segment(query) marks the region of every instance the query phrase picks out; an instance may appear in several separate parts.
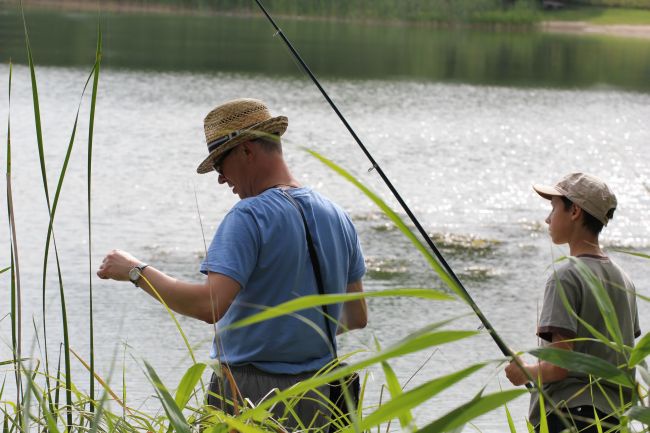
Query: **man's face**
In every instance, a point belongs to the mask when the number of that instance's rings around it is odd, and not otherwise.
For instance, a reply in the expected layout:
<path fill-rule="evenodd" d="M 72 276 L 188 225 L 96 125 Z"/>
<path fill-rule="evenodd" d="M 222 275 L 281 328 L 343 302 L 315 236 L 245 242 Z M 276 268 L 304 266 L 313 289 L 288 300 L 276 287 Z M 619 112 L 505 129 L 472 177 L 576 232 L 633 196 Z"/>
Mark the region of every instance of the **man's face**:
<path fill-rule="evenodd" d="M 242 143 L 229 151 L 215 164 L 215 170 L 218 174 L 218 180 L 219 184 L 227 184 L 232 190 L 233 194 L 237 194 L 242 199 L 250 196 L 250 194 L 246 192 L 245 182 L 245 168 L 243 164 L 245 162 L 244 147 Z"/>
<path fill-rule="evenodd" d="M 556 244 L 563 244 L 569 242 L 574 225 L 574 220 L 572 216 L 575 204 L 568 208 L 567 210 L 561 197 L 553 196 L 551 200 L 552 209 L 545 221 L 549 226 L 549 233 L 553 242 Z"/>

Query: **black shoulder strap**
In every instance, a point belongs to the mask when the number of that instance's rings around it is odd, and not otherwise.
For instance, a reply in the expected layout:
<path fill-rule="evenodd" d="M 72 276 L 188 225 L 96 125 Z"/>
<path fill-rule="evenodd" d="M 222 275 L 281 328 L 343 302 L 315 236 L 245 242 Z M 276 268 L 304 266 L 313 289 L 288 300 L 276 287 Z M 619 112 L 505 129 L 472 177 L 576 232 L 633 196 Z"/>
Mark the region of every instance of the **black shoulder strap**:
<path fill-rule="evenodd" d="M 294 198 L 285 190 L 281 189 L 281 191 L 285 197 L 289 200 L 300 213 L 303 223 L 305 231 L 305 236 L 317 285 L 319 294 L 323 295 L 325 294 L 323 284 L 320 265 L 317 254 L 310 231 L 309 230 L 304 212 L 302 208 Z M 325 327 L 335 356 L 336 358 L 336 347 L 334 338 L 329 323 L 329 317 L 328 310 L 326 305 L 320 305 L 324 313 Z"/>

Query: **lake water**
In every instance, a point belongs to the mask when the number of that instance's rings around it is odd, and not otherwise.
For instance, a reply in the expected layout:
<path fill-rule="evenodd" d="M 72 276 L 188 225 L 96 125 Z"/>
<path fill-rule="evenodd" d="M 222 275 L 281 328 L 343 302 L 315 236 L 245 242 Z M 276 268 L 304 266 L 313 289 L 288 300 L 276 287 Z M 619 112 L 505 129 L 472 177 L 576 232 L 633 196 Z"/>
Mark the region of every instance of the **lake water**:
<path fill-rule="evenodd" d="M 617 251 L 650 252 L 650 169 L 647 163 L 650 126 L 650 41 L 517 32 L 455 31 L 419 27 L 340 24 L 329 22 L 294 21 L 281 24 L 337 104 L 438 245 L 494 326 L 515 350 L 535 347 L 535 320 L 552 260 L 568 252 L 551 244 L 543 221 L 550 207 L 531 190 L 532 182 L 553 182 L 569 171 L 591 172 L 604 178 L 619 197 L 619 210 L 601 238 L 610 255 L 626 269 L 642 294 L 648 295 L 650 262 Z M 362 194 L 300 149 L 310 146 L 343 166 L 394 206 L 394 200 L 321 95 L 301 74 L 265 20 L 248 18 L 141 16 L 103 15 L 105 46 L 96 117 L 93 157 L 93 270 L 109 249 L 119 247 L 179 278 L 196 280 L 205 245 L 236 198 L 210 175 L 194 174 L 205 153 L 201 120 L 217 103 L 243 95 L 266 100 L 274 113 L 289 116 L 290 124 L 285 139 L 285 155 L 297 178 L 346 207 L 358 227 L 369 267 L 365 285 L 368 290 L 405 287 L 443 287 L 423 259 Z M 97 370 L 119 389 L 124 370 L 129 404 L 154 408 L 153 391 L 135 360 L 147 359 L 172 389 L 190 363 L 184 344 L 164 308 L 129 284 L 101 281 L 93 276 Z M 41 326 L 41 273 L 47 225 L 47 210 L 40 176 L 28 69 L 25 65 L 21 24 L 13 11 L 0 12 L 0 81 L 8 82 L 8 57 L 15 59 L 11 105 L 12 177 L 22 279 L 26 352 L 35 354 L 32 320 Z M 86 14 L 29 13 L 27 17 L 36 61 L 50 193 L 54 191 L 72 129 L 81 91 L 94 59 L 96 18 Z M 88 240 L 86 220 L 86 152 L 88 97 L 83 100 L 76 145 L 65 180 L 55 226 L 69 316 L 72 348 L 83 357 L 88 358 Z M 341 337 L 341 352 L 374 347 L 374 337 L 385 347 L 424 325 L 471 311 L 460 303 L 436 303 L 388 297 L 369 301 L 369 328 Z M 468 340 L 396 360 L 393 365 L 403 383 L 432 355 L 410 386 L 500 354 L 487 334 Z M 492 365 L 417 409 L 419 427 L 470 399 L 485 385 L 489 391 L 510 387 L 500 368 Z M 50 357 L 56 359 L 61 333 L 55 262 L 50 260 L 46 298 Z M 193 320 L 179 318 L 200 360 L 207 359 L 211 327 Z M 498 410 L 474 422 L 482 432 L 506 431 L 505 412 Z M 10 359 L 10 323 L 0 320 L 0 360 Z M 519 431 L 524 431 L 526 396 L 510 404 Z M 378 402 L 383 373 L 373 369 L 369 401 Z M 0 269 L 9 264 L 8 234 L 1 230 Z M 477 329 L 479 322 L 471 314 L 450 325 L 457 329 Z M 0 86 L 0 119 L 8 119 L 7 85 Z M 643 332 L 650 327 L 650 305 L 639 302 Z M 84 388 L 88 376 L 80 366 L 73 373 L 74 382 Z M 9 295 L 0 296 L 0 316 L 8 311 Z M 7 227 L 5 199 L 0 201 L 1 227 Z M 4 120 L 0 134 L 7 137 Z"/>

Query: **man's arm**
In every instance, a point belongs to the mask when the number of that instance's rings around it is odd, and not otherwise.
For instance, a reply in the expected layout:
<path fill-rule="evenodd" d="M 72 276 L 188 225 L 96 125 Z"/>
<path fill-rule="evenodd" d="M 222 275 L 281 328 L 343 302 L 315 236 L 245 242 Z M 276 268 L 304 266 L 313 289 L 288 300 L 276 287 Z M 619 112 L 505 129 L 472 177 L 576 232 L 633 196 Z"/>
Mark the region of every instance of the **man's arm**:
<path fill-rule="evenodd" d="M 368 316 L 367 311 L 367 307 L 365 299 L 361 299 L 353 301 L 345 302 L 343 305 L 340 321 L 340 325 L 336 334 L 340 334 L 349 330 L 364 328 L 367 324 Z M 361 280 L 347 284 L 346 293 L 358 293 L 363 292 L 363 285 Z"/>
<path fill-rule="evenodd" d="M 565 379 L 568 374 L 568 370 L 553 364 L 547 361 L 540 361 L 536 363 L 530 364 L 525 363 L 519 358 L 522 365 L 535 380 L 540 379 L 542 383 L 547 383 L 554 382 Z M 515 361 L 511 361 L 509 365 L 505 368 L 506 375 L 513 385 L 523 385 L 529 381 L 528 377 L 521 370 Z M 573 350 L 573 342 L 567 341 L 569 338 L 557 333 L 552 333 L 552 343 L 548 347 L 566 350 Z"/>
<path fill-rule="evenodd" d="M 141 274 L 143 276 L 136 282 L 139 287 L 158 300 L 162 299 L 167 306 L 178 313 L 210 323 L 214 323 L 222 317 L 230 306 L 240 289 L 239 283 L 227 276 L 217 273 L 210 273 L 203 283 L 189 283 L 171 277 L 151 266 L 147 266 Z M 104 259 L 97 273 L 100 278 L 121 281 L 129 281 L 128 271 L 141 262 L 128 253 L 118 250 L 112 250 Z"/>

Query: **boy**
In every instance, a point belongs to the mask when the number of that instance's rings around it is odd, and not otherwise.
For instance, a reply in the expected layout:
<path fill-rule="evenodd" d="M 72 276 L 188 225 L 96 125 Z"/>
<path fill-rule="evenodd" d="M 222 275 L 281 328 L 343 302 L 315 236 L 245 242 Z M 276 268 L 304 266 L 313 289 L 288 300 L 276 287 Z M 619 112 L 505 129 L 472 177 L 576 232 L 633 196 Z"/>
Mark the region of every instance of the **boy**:
<path fill-rule="evenodd" d="M 534 190 L 542 197 L 551 201 L 552 209 L 546 221 L 553 244 L 568 244 L 572 258 L 557 265 L 547 282 L 537 333 L 546 346 L 589 354 L 600 358 L 614 365 L 619 365 L 625 362 L 619 353 L 599 342 L 578 339 L 595 339 L 591 333 L 564 304 L 561 294 L 563 290 L 571 308 L 579 318 L 604 335 L 609 335 L 591 288 L 580 273 L 574 260 L 578 260 L 588 268 L 604 286 L 614 306 L 625 345 L 633 346 L 635 337 L 640 335 L 634 285 L 627 275 L 604 254 L 599 245 L 599 233 L 612 217 L 617 205 L 616 198 L 606 184 L 596 177 L 581 173 L 573 173 L 566 176 L 554 186 L 533 185 Z M 546 361 L 531 364 L 521 363 L 535 380 L 541 380 L 548 395 L 565 415 L 567 420 L 581 432 L 598 432 L 594 423 L 595 415 L 607 424 L 619 424 L 613 409 L 631 401 L 631 390 L 602 381 L 595 385 L 587 375 L 567 370 Z M 507 377 L 515 385 L 524 385 L 529 379 L 513 361 L 505 369 Z M 548 424 L 550 433 L 560 433 L 565 427 L 560 418 L 550 409 L 552 405 L 546 402 Z M 529 421 L 537 426 L 540 420 L 538 396 L 535 392 L 531 397 Z"/>

